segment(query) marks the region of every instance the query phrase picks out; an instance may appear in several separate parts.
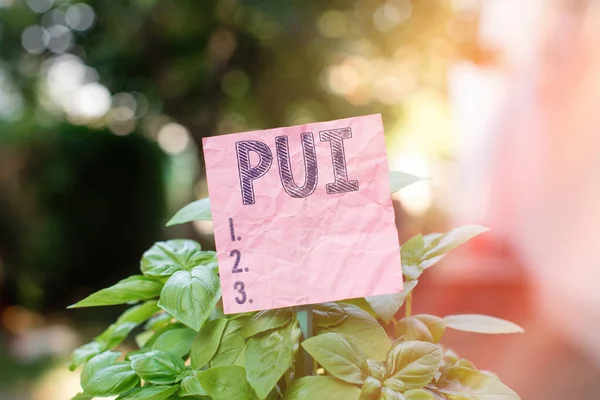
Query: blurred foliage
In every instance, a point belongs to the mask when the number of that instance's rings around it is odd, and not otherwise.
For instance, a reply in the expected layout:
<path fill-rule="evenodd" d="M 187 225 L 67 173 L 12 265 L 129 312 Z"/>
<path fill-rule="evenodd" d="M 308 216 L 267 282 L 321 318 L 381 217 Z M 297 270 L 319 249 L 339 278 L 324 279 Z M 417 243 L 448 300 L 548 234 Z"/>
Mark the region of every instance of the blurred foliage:
<path fill-rule="evenodd" d="M 396 123 L 402 119 L 404 98 L 421 89 L 444 92 L 447 68 L 459 56 L 480 57 L 472 38 L 477 27 L 476 10 L 466 2 L 443 0 L 288 0 L 177 0 L 72 1 L 68 0 L 0 0 L 0 262 L 1 302 L 25 304 L 29 307 L 61 307 L 73 299 L 66 297 L 67 288 L 79 287 L 78 297 L 111 282 L 117 274 L 136 269 L 135 255 L 163 235 L 164 209 L 174 209 L 189 201 L 196 180 L 195 196 L 206 195 L 201 172 L 193 163 L 177 163 L 185 154 L 197 154 L 202 166 L 201 139 L 210 135 L 304 123 L 370 113 L 383 113 L 384 121 Z M 192 179 L 177 179 L 177 170 L 192 172 Z M 174 122 L 185 128 L 168 132 L 162 128 Z M 166 193 L 172 189 L 186 195 L 177 197 Z M 163 158 L 158 146 L 170 156 Z"/>

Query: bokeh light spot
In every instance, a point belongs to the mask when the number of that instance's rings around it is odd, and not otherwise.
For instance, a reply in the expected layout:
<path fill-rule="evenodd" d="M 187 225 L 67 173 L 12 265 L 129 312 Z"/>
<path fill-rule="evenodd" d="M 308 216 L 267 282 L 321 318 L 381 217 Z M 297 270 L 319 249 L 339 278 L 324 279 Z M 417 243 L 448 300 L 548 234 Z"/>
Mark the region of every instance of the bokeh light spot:
<path fill-rule="evenodd" d="M 78 3 L 71 6 L 67 9 L 66 16 L 66 21 L 69 27 L 75 30 L 80 31 L 84 31 L 90 28 L 93 24 L 95 20 L 95 13 L 91 6 L 83 3 Z"/>
<path fill-rule="evenodd" d="M 182 125 L 175 123 L 168 123 L 159 130 L 157 138 L 158 143 L 162 150 L 169 154 L 174 155 L 180 154 L 188 148 L 190 141 L 190 135 L 188 130 Z"/>
<path fill-rule="evenodd" d="M 226 73 L 222 80 L 222 88 L 224 93 L 233 98 L 240 98 L 244 96 L 248 93 L 250 82 L 247 74 L 240 70 L 233 70 Z"/>
<path fill-rule="evenodd" d="M 339 38 L 345 35 L 348 31 L 349 23 L 347 15 L 343 12 L 338 10 L 329 10 L 322 13 L 319 18 L 317 22 L 317 27 L 319 31 L 324 37 L 329 38 Z"/>
<path fill-rule="evenodd" d="M 46 34 L 42 27 L 38 25 L 31 25 L 24 29 L 21 36 L 21 42 L 24 49 L 29 53 L 34 54 L 38 54 L 42 53 L 45 49 L 45 38 L 44 38 Z"/>

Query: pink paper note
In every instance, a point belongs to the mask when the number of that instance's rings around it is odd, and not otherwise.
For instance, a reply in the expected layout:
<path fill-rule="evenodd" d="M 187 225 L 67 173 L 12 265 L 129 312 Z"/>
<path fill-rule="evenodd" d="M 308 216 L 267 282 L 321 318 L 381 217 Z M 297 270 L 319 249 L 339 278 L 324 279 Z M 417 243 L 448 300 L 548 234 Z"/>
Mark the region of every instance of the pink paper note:
<path fill-rule="evenodd" d="M 203 142 L 225 314 L 286 307 L 398 292 L 402 290 L 402 275 L 399 246 L 389 185 L 389 174 L 381 115 L 370 115 L 333 121 L 205 138 Z"/>

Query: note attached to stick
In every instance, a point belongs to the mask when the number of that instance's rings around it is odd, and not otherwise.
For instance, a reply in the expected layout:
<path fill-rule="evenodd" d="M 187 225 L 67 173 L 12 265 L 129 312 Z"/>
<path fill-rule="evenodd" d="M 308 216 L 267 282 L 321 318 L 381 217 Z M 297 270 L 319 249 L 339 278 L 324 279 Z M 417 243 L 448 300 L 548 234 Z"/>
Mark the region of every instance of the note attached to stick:
<path fill-rule="evenodd" d="M 402 291 L 402 275 L 399 246 L 390 191 L 383 127 L 380 115 L 369 115 L 333 121 L 205 138 L 203 142 L 209 193 L 220 274 L 224 310 L 226 314 L 319 303 Z"/>

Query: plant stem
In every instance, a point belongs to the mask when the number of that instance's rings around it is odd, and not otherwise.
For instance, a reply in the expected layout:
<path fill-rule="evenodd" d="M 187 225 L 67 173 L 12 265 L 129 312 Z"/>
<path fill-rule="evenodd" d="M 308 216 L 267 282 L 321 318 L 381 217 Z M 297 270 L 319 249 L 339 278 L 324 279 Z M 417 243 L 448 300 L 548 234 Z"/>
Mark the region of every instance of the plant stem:
<path fill-rule="evenodd" d="M 405 300 L 405 315 L 406 317 L 410 317 L 412 312 L 412 292 L 408 294 Z"/>

